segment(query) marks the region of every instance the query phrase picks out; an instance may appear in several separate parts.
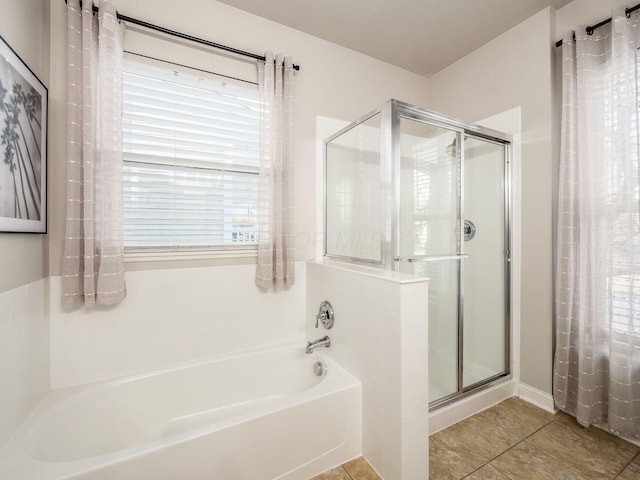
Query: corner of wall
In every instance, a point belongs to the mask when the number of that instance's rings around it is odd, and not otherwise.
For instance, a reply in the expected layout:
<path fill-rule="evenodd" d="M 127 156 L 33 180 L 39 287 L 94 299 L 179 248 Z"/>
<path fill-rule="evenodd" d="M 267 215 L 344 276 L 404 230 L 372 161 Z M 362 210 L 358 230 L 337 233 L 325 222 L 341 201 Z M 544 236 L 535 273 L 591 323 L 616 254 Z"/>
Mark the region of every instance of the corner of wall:
<path fill-rule="evenodd" d="M 552 394 L 548 393 L 526 384 L 520 383 L 518 386 L 518 396 L 522 399 L 544 410 L 555 414 L 556 411 Z"/>

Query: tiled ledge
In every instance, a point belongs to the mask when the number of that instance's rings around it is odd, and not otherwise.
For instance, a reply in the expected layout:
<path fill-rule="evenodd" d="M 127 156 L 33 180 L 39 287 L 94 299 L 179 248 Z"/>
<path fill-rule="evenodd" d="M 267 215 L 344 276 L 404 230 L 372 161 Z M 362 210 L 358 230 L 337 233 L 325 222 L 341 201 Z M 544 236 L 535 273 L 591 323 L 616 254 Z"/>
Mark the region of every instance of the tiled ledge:
<path fill-rule="evenodd" d="M 320 259 L 307 260 L 307 263 L 312 264 L 323 265 L 335 269 L 350 272 L 354 272 L 366 276 L 398 284 L 406 284 L 427 282 L 429 278 L 405 273 L 395 272 L 378 268 L 344 262 L 324 258 Z"/>

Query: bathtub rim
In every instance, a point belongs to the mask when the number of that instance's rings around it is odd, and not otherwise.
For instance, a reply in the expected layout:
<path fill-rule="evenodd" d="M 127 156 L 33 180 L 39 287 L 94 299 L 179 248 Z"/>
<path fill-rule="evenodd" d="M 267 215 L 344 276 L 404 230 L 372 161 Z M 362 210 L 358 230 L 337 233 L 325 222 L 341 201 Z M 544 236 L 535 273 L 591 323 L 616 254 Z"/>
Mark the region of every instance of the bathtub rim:
<path fill-rule="evenodd" d="M 252 410 L 233 415 L 223 420 L 199 426 L 191 430 L 118 450 L 76 460 L 62 461 L 50 461 L 31 456 L 28 451 L 29 436 L 40 420 L 60 404 L 68 399 L 90 393 L 95 390 L 106 389 L 154 376 L 219 362 L 285 350 L 297 350 L 304 351 L 299 342 L 290 342 L 261 348 L 257 348 L 225 355 L 218 355 L 158 368 L 148 371 L 50 391 L 40 402 L 0 451 L 0 474 L 5 466 L 19 468 L 24 468 L 26 472 L 46 472 L 45 478 L 66 479 L 117 463 L 123 459 L 139 456 L 161 450 L 169 446 L 187 442 L 203 436 L 311 401 L 354 388 L 362 388 L 361 382 L 353 375 L 323 351 L 314 352 L 310 357 L 324 362 L 329 368 L 329 375 L 316 385 L 286 397 L 264 402 Z"/>

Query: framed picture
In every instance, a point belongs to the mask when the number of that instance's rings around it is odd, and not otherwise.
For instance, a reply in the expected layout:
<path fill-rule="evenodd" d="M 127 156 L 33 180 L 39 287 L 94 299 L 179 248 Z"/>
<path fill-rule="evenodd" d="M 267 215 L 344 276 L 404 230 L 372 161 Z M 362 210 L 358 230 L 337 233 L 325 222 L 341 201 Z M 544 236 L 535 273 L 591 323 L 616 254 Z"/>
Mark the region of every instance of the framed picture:
<path fill-rule="evenodd" d="M 47 118 L 48 92 L 44 85 L 0 35 L 0 232 L 15 232 L 46 233 L 47 223 Z"/>

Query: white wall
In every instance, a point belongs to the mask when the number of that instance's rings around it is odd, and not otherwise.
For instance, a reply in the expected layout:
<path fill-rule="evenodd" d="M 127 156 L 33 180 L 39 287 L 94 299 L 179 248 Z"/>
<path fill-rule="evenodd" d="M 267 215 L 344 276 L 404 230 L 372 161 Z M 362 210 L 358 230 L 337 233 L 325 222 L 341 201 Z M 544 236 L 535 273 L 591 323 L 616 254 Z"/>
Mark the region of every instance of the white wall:
<path fill-rule="evenodd" d="M 49 389 L 49 357 L 48 340 L 49 326 L 45 308 L 46 280 L 39 280 L 35 282 L 4 292 L 0 294 L 0 410 L 0 451 L 8 439 L 26 418 Z"/>
<path fill-rule="evenodd" d="M 255 266 L 225 266 L 130 272 L 126 274 L 128 297 L 121 303 L 113 307 L 63 312 L 59 303 L 61 277 L 51 277 L 51 385 L 55 389 L 106 379 L 203 358 L 289 342 L 299 342 L 302 349 L 304 345 L 305 274 L 303 262 L 296 262 L 297 285 L 280 293 L 256 292 L 254 284 Z"/>
<path fill-rule="evenodd" d="M 0 448 L 28 415 L 49 387 L 48 326 L 45 305 L 45 276 L 43 261 L 43 235 L 0 233 L 0 413 Z M 14 49 L 45 85 L 49 85 L 49 15 L 48 0 L 3 0 L 0 18 L 0 35 Z"/>
<path fill-rule="evenodd" d="M 48 0 L 2 0 L 0 20 L 0 34 L 44 84 L 49 86 L 49 17 Z M 0 233 L 0 289 L 1 293 L 43 278 L 43 235 L 33 234 Z"/>
<path fill-rule="evenodd" d="M 521 107 L 522 135 L 521 209 L 522 239 L 521 255 L 522 267 L 521 332 L 521 381 L 549 394 L 551 394 L 552 362 L 552 162 L 554 153 L 552 146 L 552 63 L 553 11 L 548 7 L 430 78 L 430 108 L 439 112 L 473 122 L 513 108 Z"/>

